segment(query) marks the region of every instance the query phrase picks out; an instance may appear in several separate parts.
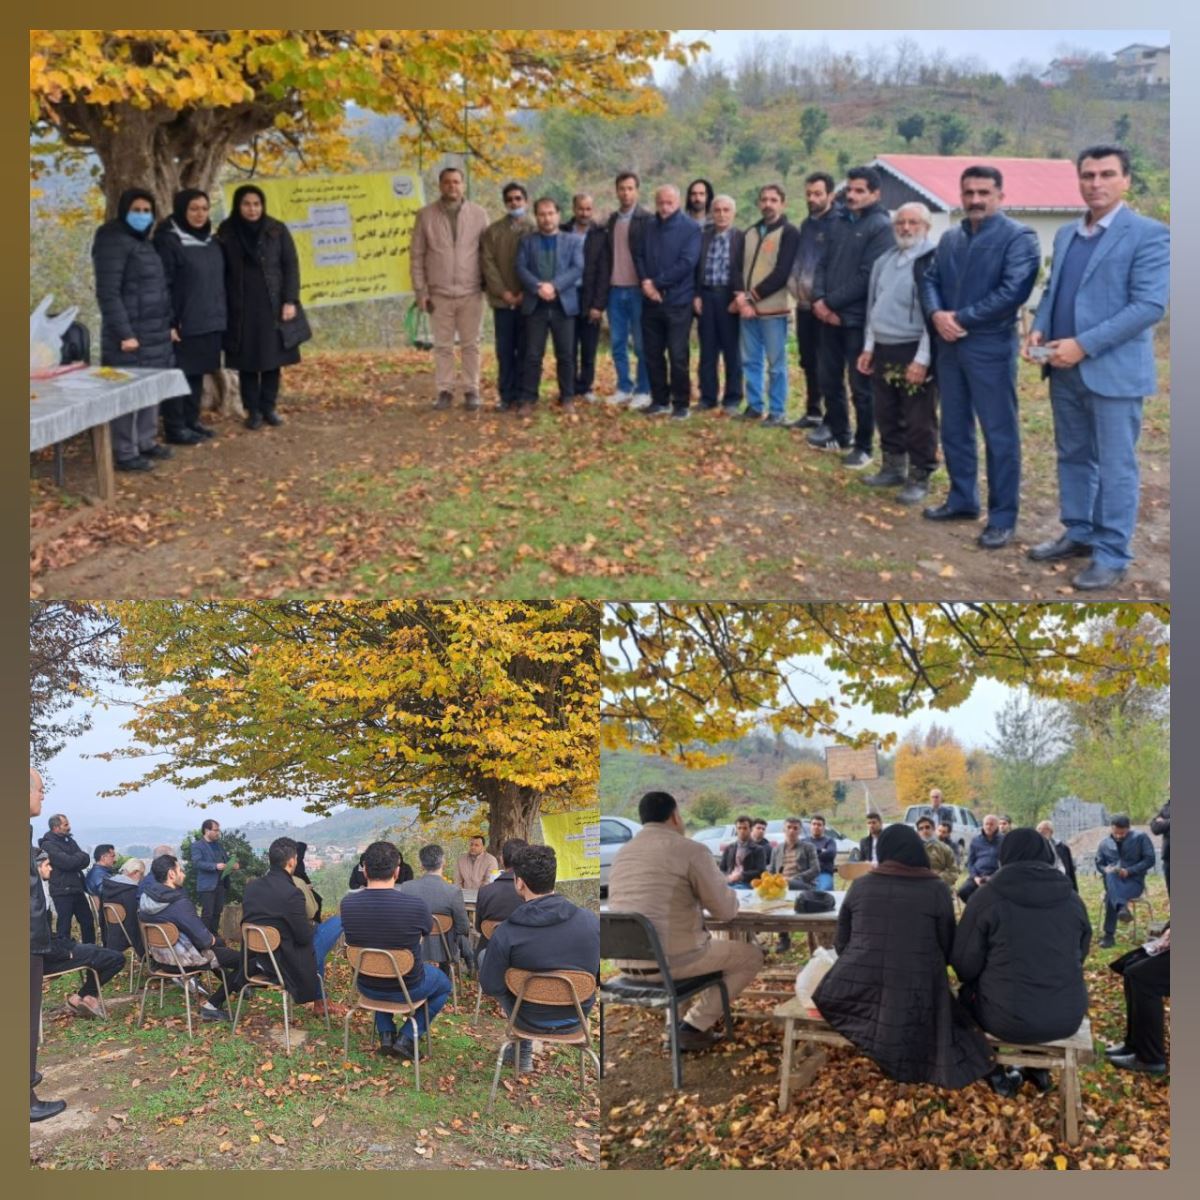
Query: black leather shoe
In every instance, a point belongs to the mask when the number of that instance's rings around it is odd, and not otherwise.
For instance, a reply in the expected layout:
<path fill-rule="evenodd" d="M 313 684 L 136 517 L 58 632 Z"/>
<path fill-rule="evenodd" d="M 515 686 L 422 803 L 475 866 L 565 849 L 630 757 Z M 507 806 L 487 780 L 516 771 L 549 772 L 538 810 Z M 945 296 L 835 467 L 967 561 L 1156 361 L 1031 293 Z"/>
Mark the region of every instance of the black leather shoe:
<path fill-rule="evenodd" d="M 1133 1053 L 1132 1048 L 1127 1046 L 1124 1042 L 1106 1048 L 1105 1053 L 1106 1057 L 1110 1058 L 1117 1057 L 1122 1057 Z"/>
<path fill-rule="evenodd" d="M 30 1104 L 30 1122 L 34 1123 L 54 1117 L 64 1111 L 68 1105 L 63 1100 L 49 1101 L 42 1101 L 35 1097 Z"/>
<path fill-rule="evenodd" d="M 263 421 L 268 425 L 274 427 L 279 427 L 284 423 L 284 419 L 276 412 L 273 410 L 263 414 Z"/>
<path fill-rule="evenodd" d="M 1115 947 L 1115 941 L 1113 937 L 1109 935 L 1105 935 L 1097 944 L 1097 947 L 1101 949 L 1110 949 Z"/>
<path fill-rule="evenodd" d="M 145 472 L 153 470 L 154 464 L 150 459 L 140 456 L 131 459 L 117 460 L 114 465 L 117 470 L 125 472 Z"/>
<path fill-rule="evenodd" d="M 991 526 L 987 526 L 977 539 L 977 545 L 986 550 L 996 550 L 1008 545 L 1013 540 L 1014 532 L 1013 528 L 1003 529 Z"/>
<path fill-rule="evenodd" d="M 1022 1070 L 1024 1080 L 1033 1084 L 1039 1094 L 1045 1095 L 1051 1088 L 1051 1078 L 1048 1070 L 1044 1068 L 1035 1068 L 1027 1067 Z"/>
<path fill-rule="evenodd" d="M 1108 567 L 1093 561 L 1089 565 L 1071 579 L 1073 588 L 1085 591 L 1108 589 L 1124 580 L 1126 573 L 1125 569 Z"/>
<path fill-rule="evenodd" d="M 199 437 L 206 440 L 211 439 L 216 437 L 216 431 L 210 427 L 204 425 L 200 423 L 195 423 L 188 428 Z"/>
<path fill-rule="evenodd" d="M 1150 1063 L 1144 1062 L 1132 1054 L 1122 1056 L 1111 1057 L 1107 1060 L 1114 1068 L 1159 1076 L 1167 1074 L 1167 1067 L 1165 1063 Z"/>
<path fill-rule="evenodd" d="M 43 1079 L 43 1074 L 39 1071 L 34 1074 L 32 1082 L 32 1087 L 39 1086 Z"/>
<path fill-rule="evenodd" d="M 410 1038 L 397 1036 L 390 1048 L 389 1053 L 404 1062 L 412 1062 L 415 1057 L 414 1043 Z"/>
<path fill-rule="evenodd" d="M 978 520 L 979 513 L 966 510 L 952 510 L 946 502 L 938 506 L 923 509 L 922 515 L 926 519 L 934 521 L 967 520 Z"/>
<path fill-rule="evenodd" d="M 1027 549 L 1027 557 L 1033 561 L 1056 561 L 1078 557 L 1091 557 L 1092 549 L 1089 545 L 1070 538 L 1066 533 L 1055 539 L 1042 542 Z"/>
<path fill-rule="evenodd" d="M 173 452 L 166 446 L 159 443 L 148 449 L 143 449 L 140 453 L 142 457 L 149 459 L 169 459 L 173 457 Z"/>
<path fill-rule="evenodd" d="M 245 424 L 248 429 L 255 430 L 259 429 L 263 426 L 264 420 L 263 416 L 259 412 L 254 412 L 247 416 Z"/>
<path fill-rule="evenodd" d="M 184 430 L 173 432 L 166 436 L 166 442 L 172 445 L 178 445 L 191 446 L 199 444 L 207 440 L 189 429 Z"/>
<path fill-rule="evenodd" d="M 719 1040 L 716 1034 L 711 1030 L 700 1031 L 687 1026 L 681 1022 L 678 1028 L 677 1035 L 678 1044 L 681 1051 L 686 1052 L 700 1052 L 709 1049 Z"/>

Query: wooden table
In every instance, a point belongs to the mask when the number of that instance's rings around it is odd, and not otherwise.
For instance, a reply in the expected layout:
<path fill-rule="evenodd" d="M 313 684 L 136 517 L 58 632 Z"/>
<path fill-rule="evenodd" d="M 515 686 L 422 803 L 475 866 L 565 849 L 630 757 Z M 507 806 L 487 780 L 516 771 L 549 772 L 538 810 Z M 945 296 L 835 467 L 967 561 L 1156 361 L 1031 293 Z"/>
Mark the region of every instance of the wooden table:
<path fill-rule="evenodd" d="M 96 375 L 95 369 L 80 370 L 49 380 L 30 380 L 30 452 L 59 445 L 68 438 L 84 432 L 90 432 L 94 456 L 98 495 L 105 503 L 116 493 L 109 420 L 155 405 L 163 399 L 187 394 L 189 390 L 185 374 L 175 369 L 118 368 L 125 379 L 106 379 Z M 61 460 L 57 460 L 56 476 L 61 486 Z"/>

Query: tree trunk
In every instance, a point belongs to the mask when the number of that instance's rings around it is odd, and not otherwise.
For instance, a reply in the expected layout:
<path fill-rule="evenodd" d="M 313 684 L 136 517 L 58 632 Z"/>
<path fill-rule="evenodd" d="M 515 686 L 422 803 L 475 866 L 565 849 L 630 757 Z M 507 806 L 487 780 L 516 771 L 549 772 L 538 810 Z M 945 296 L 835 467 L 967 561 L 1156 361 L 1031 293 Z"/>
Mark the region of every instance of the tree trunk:
<path fill-rule="evenodd" d="M 531 789 L 519 787 L 511 783 L 485 779 L 479 786 L 482 799 L 487 806 L 489 815 L 488 848 L 493 855 L 500 858 L 500 849 L 506 841 L 512 838 L 532 840 L 533 824 L 539 814 L 541 797 Z"/>

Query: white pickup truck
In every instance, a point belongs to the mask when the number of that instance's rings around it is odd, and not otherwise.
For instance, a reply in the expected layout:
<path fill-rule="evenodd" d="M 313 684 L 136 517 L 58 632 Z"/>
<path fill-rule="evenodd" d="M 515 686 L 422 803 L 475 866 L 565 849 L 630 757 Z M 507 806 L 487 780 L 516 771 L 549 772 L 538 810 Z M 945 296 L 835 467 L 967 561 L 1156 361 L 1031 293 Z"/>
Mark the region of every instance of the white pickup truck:
<path fill-rule="evenodd" d="M 965 861 L 966 851 L 971 841 L 981 830 L 980 822 L 971 810 L 961 806 L 942 803 L 940 807 L 940 820 L 951 819 L 951 839 L 960 864 Z M 923 816 L 932 814 L 932 807 L 928 804 L 910 805 L 905 811 L 903 823 L 915 827 L 917 821 Z"/>

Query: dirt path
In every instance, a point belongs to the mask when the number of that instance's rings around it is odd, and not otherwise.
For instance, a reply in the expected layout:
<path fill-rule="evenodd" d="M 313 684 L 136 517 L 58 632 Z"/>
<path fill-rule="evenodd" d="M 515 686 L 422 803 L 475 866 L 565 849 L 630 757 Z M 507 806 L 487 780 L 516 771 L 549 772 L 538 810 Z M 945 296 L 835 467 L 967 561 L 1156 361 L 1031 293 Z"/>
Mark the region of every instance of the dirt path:
<path fill-rule="evenodd" d="M 682 426 L 596 406 L 564 419 L 545 410 L 527 425 L 493 410 L 472 416 L 430 410 L 425 360 L 398 355 L 324 357 L 292 373 L 284 427 L 252 433 L 232 419 L 217 419 L 220 437 L 199 448 L 183 448 L 151 474 L 119 477 L 117 499 L 108 509 L 81 509 L 51 485 L 46 458 L 34 462 L 31 587 L 33 595 L 86 598 L 331 595 L 576 595 L 695 599 L 721 594 L 743 598 L 1055 599 L 1068 594 L 1072 564 L 1040 568 L 1024 559 L 1025 545 L 1058 532 L 1056 495 L 1044 408 L 1029 416 L 1020 542 L 996 554 L 977 549 L 973 522 L 941 527 L 875 493 L 829 456 L 808 450 L 797 433 L 746 428 L 745 423 L 698 415 Z M 1162 599 L 1171 593 L 1168 433 L 1147 423 L 1137 562 L 1119 591 L 1122 598 Z M 73 443 L 67 454 L 68 493 L 86 490 L 88 451 Z M 945 474 L 938 474 L 933 495 L 944 493 Z"/>

